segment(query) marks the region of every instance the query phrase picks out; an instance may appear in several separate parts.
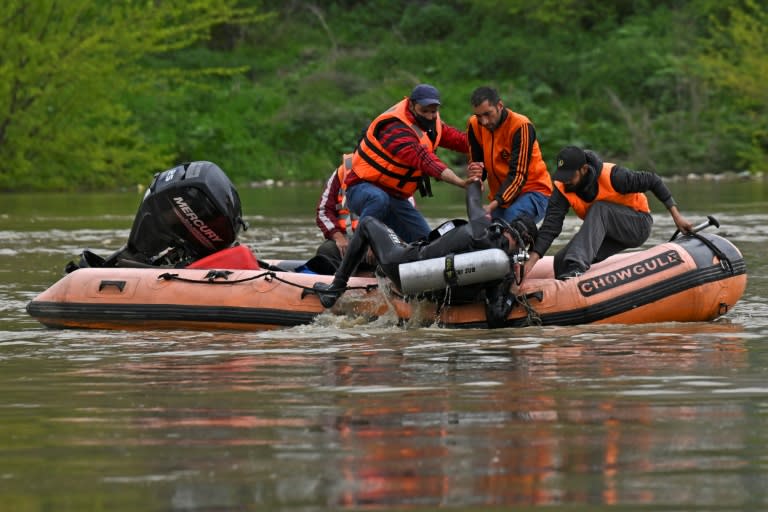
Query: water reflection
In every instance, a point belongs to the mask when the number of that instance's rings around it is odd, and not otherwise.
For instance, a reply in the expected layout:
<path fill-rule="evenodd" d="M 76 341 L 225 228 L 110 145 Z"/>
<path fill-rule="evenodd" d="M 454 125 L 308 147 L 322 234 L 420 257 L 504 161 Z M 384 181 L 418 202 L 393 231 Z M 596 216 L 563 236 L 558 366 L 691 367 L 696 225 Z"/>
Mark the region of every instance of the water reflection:
<path fill-rule="evenodd" d="M 643 492 L 647 497 L 628 495 L 621 489 L 630 475 L 693 471 L 706 468 L 724 469 L 723 451 L 690 459 L 682 452 L 680 466 L 655 464 L 654 455 L 670 448 L 666 429 L 674 427 L 677 448 L 687 445 L 690 451 L 703 449 L 702 445 L 726 446 L 720 442 L 733 433 L 719 432 L 716 439 L 702 440 L 699 422 L 709 422 L 724 415 L 739 421 L 745 419 L 741 406 L 720 403 L 711 388 L 731 388 L 730 371 L 745 367 L 746 351 L 739 335 L 742 328 L 725 325 L 702 331 L 675 327 L 646 343 L 620 342 L 622 331 L 608 330 L 595 339 L 593 333 L 554 331 L 549 334 L 556 338 L 532 348 L 494 346 L 442 354 L 442 365 L 435 366 L 433 354 L 424 362 L 417 355 L 396 351 L 371 353 L 364 359 L 337 361 L 337 385 L 348 394 L 339 398 L 339 405 L 345 412 L 335 420 L 340 444 L 349 455 L 343 458 L 346 491 L 339 498 L 344 505 L 415 503 L 450 504 L 452 494 L 475 497 L 464 504 L 505 505 L 576 503 L 657 503 L 660 496 L 650 487 Z M 573 491 L 562 485 L 567 475 L 601 475 L 594 489 Z M 681 368 L 707 368 L 708 373 L 680 378 Z M 681 394 L 696 399 L 697 405 L 679 403 Z M 678 426 L 694 424 L 689 438 Z M 657 404 L 671 396 L 677 396 L 671 404 Z"/>
<path fill-rule="evenodd" d="M 514 505 L 691 503 L 670 481 L 700 484 L 725 477 L 746 493 L 738 475 L 754 469 L 746 455 L 763 437 L 752 428 L 760 419 L 747 400 L 768 393 L 750 374 L 749 337 L 738 323 L 719 322 L 693 325 L 655 325 L 652 330 L 626 326 L 481 331 L 479 339 L 466 339 L 463 332 L 432 329 L 415 343 L 386 328 L 358 337 L 331 329 L 292 329 L 272 334 L 130 333 L 117 343 L 97 332 L 32 348 L 45 363 L 21 386 L 6 372 L 3 385 L 18 400 L 13 409 L 35 412 L 71 450 L 91 450 L 90 463 L 102 469 L 102 480 L 110 485 L 172 487 L 174 503 L 195 503 L 235 510 L 247 496 L 248 503 L 269 506 L 324 502 L 335 508 L 400 505 Z M 117 449 L 135 463 L 127 467 L 111 462 L 106 454 Z M 735 505 L 730 490 L 722 489 L 715 498 Z M 47 394 L 36 395 L 43 383 L 56 384 Z"/>
<path fill-rule="evenodd" d="M 81 220 L 50 214 L 60 226 L 51 227 L 43 214 L 34 221 L 40 229 L 0 223 L 0 306 L 3 316 L 0 332 L 0 434 L 3 466 L 0 490 L 9 509 L 212 510 L 325 510 L 397 507 L 418 509 L 580 505 L 593 510 L 638 507 L 654 509 L 765 510 L 766 413 L 768 409 L 768 264 L 763 253 L 768 234 L 768 216 L 762 206 L 749 210 L 714 203 L 722 232 L 745 252 L 749 275 L 746 295 L 725 318 L 713 323 L 557 327 L 468 331 L 397 326 L 387 318 L 371 324 L 325 315 L 312 325 L 276 331 L 243 333 L 54 331 L 43 328 L 23 312 L 29 298 L 59 277 L 64 264 L 86 246 L 107 253 L 127 238 L 131 215 L 104 220 L 96 227 L 83 226 Z M 244 240 L 264 257 L 304 257 L 319 241 L 309 218 L 284 221 L 255 216 Z M 650 244 L 666 240 L 675 228 L 666 215 L 658 215 Z M 566 224 L 566 237 L 576 224 Z"/>

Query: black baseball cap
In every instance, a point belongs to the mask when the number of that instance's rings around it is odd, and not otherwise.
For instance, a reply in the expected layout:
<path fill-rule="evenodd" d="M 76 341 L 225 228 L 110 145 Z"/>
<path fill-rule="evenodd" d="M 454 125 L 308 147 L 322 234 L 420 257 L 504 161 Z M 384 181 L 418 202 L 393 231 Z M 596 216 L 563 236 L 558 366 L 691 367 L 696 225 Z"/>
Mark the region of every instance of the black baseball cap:
<path fill-rule="evenodd" d="M 557 156 L 557 167 L 553 177 L 554 180 L 565 183 L 569 182 L 576 171 L 586 164 L 586 156 L 584 150 L 576 146 L 567 146 L 560 151 Z"/>

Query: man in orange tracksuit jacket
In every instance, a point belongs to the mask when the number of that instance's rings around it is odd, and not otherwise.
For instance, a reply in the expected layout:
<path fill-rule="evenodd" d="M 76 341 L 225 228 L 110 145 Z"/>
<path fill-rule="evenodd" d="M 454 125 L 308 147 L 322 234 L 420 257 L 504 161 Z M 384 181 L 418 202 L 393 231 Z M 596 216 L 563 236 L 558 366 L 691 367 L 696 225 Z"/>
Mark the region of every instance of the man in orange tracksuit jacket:
<path fill-rule="evenodd" d="M 523 214 L 538 223 L 544 216 L 548 199 L 552 192 L 553 186 L 537 140 L 534 126 L 527 117 L 504 107 L 496 90 L 490 87 L 484 86 L 476 89 L 470 96 L 474 114 L 469 120 L 467 132 L 470 154 L 470 166 L 483 166 L 483 179 L 488 181 L 490 201 L 485 210 L 495 218 L 502 218 L 510 222 Z"/>

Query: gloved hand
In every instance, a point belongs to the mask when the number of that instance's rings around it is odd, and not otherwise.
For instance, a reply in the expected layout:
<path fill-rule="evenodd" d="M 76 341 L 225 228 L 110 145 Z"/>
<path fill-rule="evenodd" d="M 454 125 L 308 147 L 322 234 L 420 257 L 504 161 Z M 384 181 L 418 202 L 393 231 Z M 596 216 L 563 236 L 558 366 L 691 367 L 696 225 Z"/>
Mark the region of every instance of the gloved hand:
<path fill-rule="evenodd" d="M 510 313 L 515 303 L 514 297 L 510 294 L 500 294 L 500 295 L 491 299 L 486 301 L 486 320 L 489 328 L 499 328 L 505 326 L 507 317 Z"/>

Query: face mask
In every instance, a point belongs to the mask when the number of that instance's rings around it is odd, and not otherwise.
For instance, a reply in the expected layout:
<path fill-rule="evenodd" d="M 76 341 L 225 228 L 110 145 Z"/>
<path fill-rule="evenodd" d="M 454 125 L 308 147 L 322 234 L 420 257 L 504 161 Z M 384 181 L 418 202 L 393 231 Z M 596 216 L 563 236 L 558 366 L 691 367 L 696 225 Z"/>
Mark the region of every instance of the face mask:
<path fill-rule="evenodd" d="M 569 183 L 564 185 L 564 188 L 566 192 L 570 193 L 577 192 L 581 187 L 581 182 L 578 184 L 574 185 Z"/>
<path fill-rule="evenodd" d="M 436 118 L 431 120 L 424 117 L 414 112 L 414 116 L 416 120 L 418 125 L 427 132 L 434 132 L 436 128 Z"/>
<path fill-rule="evenodd" d="M 585 189 L 585 188 L 591 180 L 591 173 L 587 172 L 582 175 L 577 185 L 568 184 L 564 184 L 565 191 L 570 193 L 579 192 Z"/>

